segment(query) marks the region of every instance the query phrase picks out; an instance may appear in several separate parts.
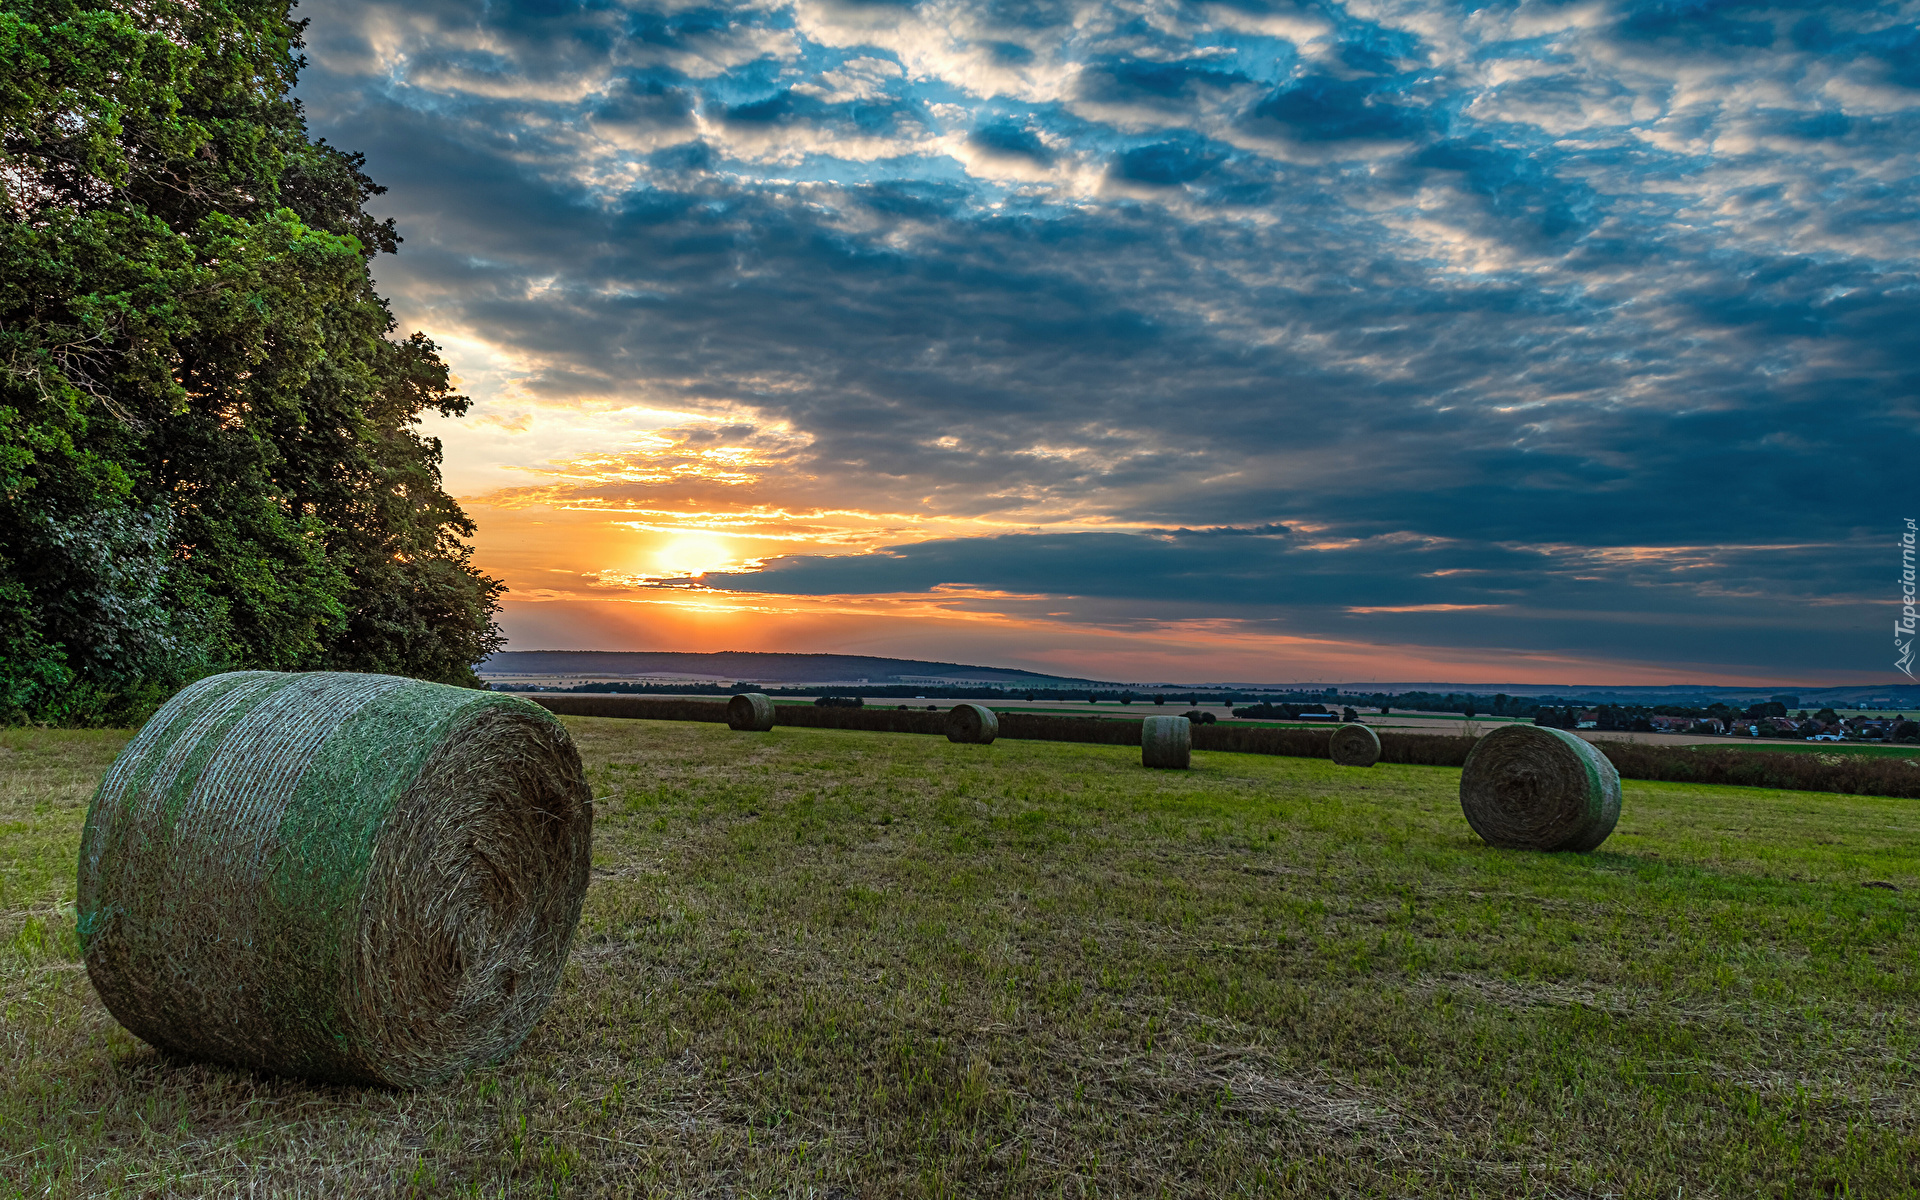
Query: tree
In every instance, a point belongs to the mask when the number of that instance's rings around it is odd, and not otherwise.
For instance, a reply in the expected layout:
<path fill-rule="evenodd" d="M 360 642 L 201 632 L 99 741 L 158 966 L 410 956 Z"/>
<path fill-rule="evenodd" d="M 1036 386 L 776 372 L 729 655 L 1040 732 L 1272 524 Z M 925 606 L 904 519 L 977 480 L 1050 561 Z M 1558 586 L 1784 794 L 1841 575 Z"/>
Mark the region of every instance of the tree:
<path fill-rule="evenodd" d="M 193 675 L 230 667 L 376 670 L 477 685 L 470 666 L 501 643 L 493 618 L 503 587 L 470 565 L 471 522 L 440 486 L 440 443 L 416 432 L 422 412 L 465 412 L 433 343 L 420 335 L 393 341 L 394 319 L 371 285 L 370 259 L 399 245 L 391 222 L 375 222 L 362 205 L 381 190 L 360 170 L 364 160 L 309 138 L 292 90 L 302 29 L 279 0 L 0 0 L 0 185 L 6 210 L 0 224 L 0 715 L 77 722 L 127 719 Z"/>

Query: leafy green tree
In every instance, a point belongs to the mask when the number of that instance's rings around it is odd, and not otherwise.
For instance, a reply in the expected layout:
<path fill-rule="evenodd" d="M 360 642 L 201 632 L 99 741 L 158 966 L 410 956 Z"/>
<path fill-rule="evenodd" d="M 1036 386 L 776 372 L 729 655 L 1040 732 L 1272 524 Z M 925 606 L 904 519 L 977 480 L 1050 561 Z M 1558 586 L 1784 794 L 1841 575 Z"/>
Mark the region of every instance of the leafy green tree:
<path fill-rule="evenodd" d="M 378 670 L 473 684 L 471 665 L 501 642 L 493 620 L 502 586 L 474 571 L 464 540 L 474 527 L 439 484 L 440 444 L 416 431 L 422 412 L 464 412 L 434 345 L 422 336 L 393 341 L 394 319 L 371 285 L 370 257 L 398 248 L 391 222 L 375 222 L 362 205 L 379 190 L 361 171 L 362 160 L 309 138 L 292 89 L 302 29 L 281 0 L 0 0 L 0 529 L 0 715 L 61 723 L 128 719 L 195 674 L 227 667 Z"/>

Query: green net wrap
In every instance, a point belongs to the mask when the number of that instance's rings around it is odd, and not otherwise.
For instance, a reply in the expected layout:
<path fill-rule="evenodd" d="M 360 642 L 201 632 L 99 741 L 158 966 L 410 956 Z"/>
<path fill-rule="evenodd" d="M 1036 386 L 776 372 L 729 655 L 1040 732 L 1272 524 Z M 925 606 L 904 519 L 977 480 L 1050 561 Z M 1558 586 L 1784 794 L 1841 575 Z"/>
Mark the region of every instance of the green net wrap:
<path fill-rule="evenodd" d="M 998 737 L 999 727 L 998 716 L 990 709 L 980 704 L 960 703 L 949 710 L 946 719 L 946 736 L 950 742 L 964 744 L 990 744 Z"/>
<path fill-rule="evenodd" d="M 78 864 L 79 929 L 90 977 L 107 1008 L 132 1032 L 160 1049 L 223 1063 L 322 1080 L 402 1086 L 432 1082 L 510 1054 L 521 1043 L 556 988 L 580 913 L 589 871 L 592 803 L 576 749 L 559 721 L 530 703 L 508 696 L 375 674 L 238 672 L 208 678 L 181 692 L 154 716 L 117 758 L 91 803 Z"/>
<path fill-rule="evenodd" d="M 1152 716 L 1143 719 L 1141 726 L 1142 761 L 1144 766 L 1152 768 L 1189 769 L 1191 756 L 1192 725 L 1186 716 Z"/>
<path fill-rule="evenodd" d="M 1462 768 L 1460 792 L 1464 814 L 1472 828 L 1490 845 L 1509 849 L 1589 851 L 1598 847 L 1612 832 L 1620 816 L 1622 793 L 1619 775 L 1611 762 L 1587 741 L 1558 728 L 1508 724 L 1478 739 Z"/>
<path fill-rule="evenodd" d="M 1329 758 L 1338 765 L 1361 767 L 1369 767 L 1377 763 L 1381 754 L 1381 743 L 1375 731 L 1365 725 L 1349 723 L 1335 731 L 1329 741 Z"/>

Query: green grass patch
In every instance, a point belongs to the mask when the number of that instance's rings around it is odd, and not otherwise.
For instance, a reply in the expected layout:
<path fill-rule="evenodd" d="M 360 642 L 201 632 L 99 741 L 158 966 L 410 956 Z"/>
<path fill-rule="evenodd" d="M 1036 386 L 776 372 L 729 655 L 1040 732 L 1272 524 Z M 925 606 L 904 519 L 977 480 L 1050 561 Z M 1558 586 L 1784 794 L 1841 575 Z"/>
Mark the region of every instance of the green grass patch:
<path fill-rule="evenodd" d="M 1131 747 L 1012 741 L 960 747 L 932 737 L 791 728 L 745 735 L 714 724 L 571 718 L 599 796 L 594 880 L 563 990 L 519 1056 L 443 1087 L 407 1093 L 307 1085 L 161 1058 L 119 1029 L 93 998 L 72 942 L 71 873 L 86 797 L 116 747 L 115 735 L 12 731 L 0 736 L 0 828 L 7 830 L 0 957 L 0 1194 L 68 1196 L 330 1191 L 341 1195 L 1134 1196 L 1896 1196 L 1919 1192 L 1920 801 L 1628 781 L 1619 830 L 1600 852 L 1576 857 L 1492 851 L 1473 838 L 1458 810 L 1456 769 L 1393 765 L 1351 771 L 1317 759 L 1198 752 L 1192 772 L 1146 772 Z"/>

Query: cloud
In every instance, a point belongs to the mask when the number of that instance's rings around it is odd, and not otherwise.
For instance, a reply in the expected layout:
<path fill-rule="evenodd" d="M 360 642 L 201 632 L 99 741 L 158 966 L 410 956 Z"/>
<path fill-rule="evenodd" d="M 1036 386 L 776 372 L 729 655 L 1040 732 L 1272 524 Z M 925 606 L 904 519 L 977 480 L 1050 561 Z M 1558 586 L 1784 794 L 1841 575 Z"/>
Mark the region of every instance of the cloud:
<path fill-rule="evenodd" d="M 1134 620 L 1167 597 L 1309 632 L 1380 620 L 1439 644 L 1497 645 L 1499 631 L 1640 661 L 1726 619 L 1705 660 L 1872 666 L 1870 552 L 1912 477 L 1920 390 L 1920 173 L 1909 150 L 1920 130 L 1920 32 L 1899 6 L 1638 3 L 1152 6 L 1092 0 L 1021 4 L 653 3 L 475 8 L 436 0 L 409 9 L 336 0 L 307 7 L 313 61 L 301 89 L 320 133 L 367 152 L 407 244 L 379 273 L 401 314 L 457 348 L 481 421 L 446 428 L 451 463 L 511 503 L 607 511 L 886 513 L 901 542 L 815 530 L 823 546 L 879 547 L 868 556 L 748 555 L 766 568 L 725 581 L 737 592 L 845 595 L 960 587 L 1075 599 L 1087 620 Z M 722 427 L 752 457 L 722 465 L 694 434 Z M 1638 547 L 1675 566 L 1672 579 L 1617 556 Z M 1170 531 L 1272 527 L 1294 532 L 1232 538 Z"/>
<path fill-rule="evenodd" d="M 1747 667 L 1762 643 L 1778 671 L 1818 672 L 1868 632 L 1857 619 L 1835 613 L 1808 629 L 1800 614 L 1839 591 L 1863 600 L 1874 588 L 1875 545 L 1859 538 L 1841 548 L 1848 576 L 1833 578 L 1834 548 L 1826 545 L 1651 547 L 1598 551 L 1582 546 L 1453 543 L 1393 536 L 1329 542 L 1294 528 L 1018 535 L 938 539 L 862 555 L 776 557 L 750 573 L 710 573 L 700 581 L 709 589 L 794 596 L 945 594 L 958 607 L 982 606 L 995 611 L 1125 628 L 1193 620 L 1278 637 L 1475 647 L 1491 655 L 1553 652 L 1573 646 L 1638 666 L 1683 663 L 1722 673 Z"/>

